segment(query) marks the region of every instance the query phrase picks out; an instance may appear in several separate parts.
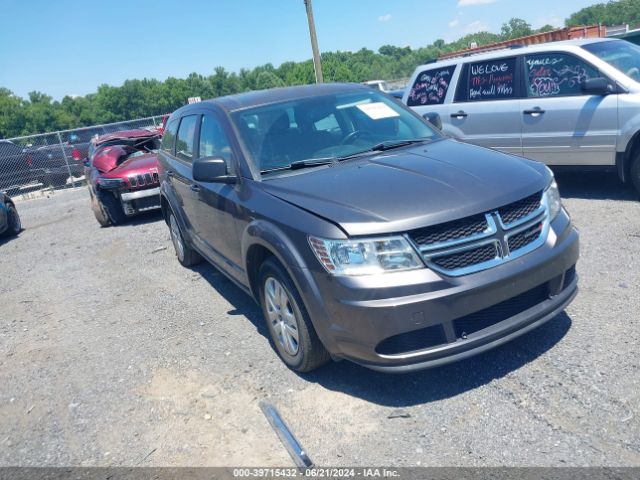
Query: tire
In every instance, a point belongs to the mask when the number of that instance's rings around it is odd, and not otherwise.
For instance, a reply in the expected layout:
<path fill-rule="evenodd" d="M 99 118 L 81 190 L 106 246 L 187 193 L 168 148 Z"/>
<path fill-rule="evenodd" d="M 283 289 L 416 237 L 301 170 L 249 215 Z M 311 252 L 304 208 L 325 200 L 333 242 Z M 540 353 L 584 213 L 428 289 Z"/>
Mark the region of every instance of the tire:
<path fill-rule="evenodd" d="M 201 262 L 202 258 L 199 253 L 194 250 L 185 239 L 176 217 L 171 210 L 169 210 L 167 220 L 173 245 L 179 262 L 185 267 L 190 267 Z"/>
<path fill-rule="evenodd" d="M 8 224 L 7 235 L 11 236 L 15 236 L 19 234 L 22 229 L 21 222 L 18 212 L 14 205 L 8 202 L 7 207 L 7 220 Z"/>
<path fill-rule="evenodd" d="M 111 225 L 111 221 L 95 197 L 92 193 L 90 193 L 91 199 L 91 207 L 95 217 L 101 227 L 107 227 Z"/>
<path fill-rule="evenodd" d="M 630 175 L 632 183 L 637 192 L 640 194 L 640 154 L 636 156 L 636 157 L 631 167 L 630 171 Z"/>
<path fill-rule="evenodd" d="M 111 225 L 118 225 L 124 223 L 127 219 L 126 215 L 125 215 L 120 202 L 113 194 L 98 190 L 96 197 L 97 201 L 109 220 Z"/>
<path fill-rule="evenodd" d="M 330 356 L 317 335 L 299 293 L 288 274 L 281 264 L 271 257 L 262 264 L 259 271 L 260 301 L 273 346 L 280 357 L 288 367 L 297 372 L 308 372 L 322 366 L 330 360 Z"/>

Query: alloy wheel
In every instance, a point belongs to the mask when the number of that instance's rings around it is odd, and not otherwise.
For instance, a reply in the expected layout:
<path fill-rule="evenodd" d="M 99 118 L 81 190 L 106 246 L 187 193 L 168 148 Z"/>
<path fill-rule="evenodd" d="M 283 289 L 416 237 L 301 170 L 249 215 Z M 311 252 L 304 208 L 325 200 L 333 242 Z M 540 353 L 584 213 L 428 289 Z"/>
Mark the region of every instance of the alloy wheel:
<path fill-rule="evenodd" d="M 299 341 L 298 324 L 289 295 L 283 285 L 275 277 L 268 277 L 265 282 L 264 289 L 264 296 L 266 303 L 267 314 L 275 335 L 275 339 L 289 356 L 295 356 L 299 350 Z"/>

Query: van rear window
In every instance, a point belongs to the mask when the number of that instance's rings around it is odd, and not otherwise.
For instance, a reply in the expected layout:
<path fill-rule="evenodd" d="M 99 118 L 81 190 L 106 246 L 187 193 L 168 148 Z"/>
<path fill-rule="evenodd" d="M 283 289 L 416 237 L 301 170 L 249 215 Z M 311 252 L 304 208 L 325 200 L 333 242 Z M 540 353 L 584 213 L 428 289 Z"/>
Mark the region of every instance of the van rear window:
<path fill-rule="evenodd" d="M 455 69 L 455 65 L 437 69 L 425 70 L 418 75 L 409 93 L 407 101 L 407 106 L 433 105 L 443 104 L 450 84 L 451 78 Z"/>

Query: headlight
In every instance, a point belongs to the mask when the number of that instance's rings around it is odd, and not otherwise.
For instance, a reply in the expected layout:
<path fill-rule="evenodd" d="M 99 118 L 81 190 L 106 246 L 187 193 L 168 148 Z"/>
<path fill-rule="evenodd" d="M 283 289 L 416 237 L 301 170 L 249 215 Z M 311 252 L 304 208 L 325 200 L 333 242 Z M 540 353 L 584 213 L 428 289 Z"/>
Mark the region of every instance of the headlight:
<path fill-rule="evenodd" d="M 119 188 L 124 185 L 124 181 L 122 179 L 116 178 L 110 179 L 112 178 L 101 178 L 97 181 L 101 187 L 105 189 L 114 189 Z"/>
<path fill-rule="evenodd" d="M 562 206 L 561 199 L 557 185 L 553 176 L 551 172 L 552 178 L 551 182 L 544 192 L 543 199 L 547 206 L 549 211 L 550 220 L 553 220 L 557 216 L 560 211 Z"/>
<path fill-rule="evenodd" d="M 424 267 L 423 263 L 406 239 L 400 236 L 394 236 L 381 238 L 356 240 L 329 240 L 309 237 L 309 242 L 315 254 L 320 262 L 329 273 L 336 275 L 365 275 L 396 271 L 410 270 Z"/>

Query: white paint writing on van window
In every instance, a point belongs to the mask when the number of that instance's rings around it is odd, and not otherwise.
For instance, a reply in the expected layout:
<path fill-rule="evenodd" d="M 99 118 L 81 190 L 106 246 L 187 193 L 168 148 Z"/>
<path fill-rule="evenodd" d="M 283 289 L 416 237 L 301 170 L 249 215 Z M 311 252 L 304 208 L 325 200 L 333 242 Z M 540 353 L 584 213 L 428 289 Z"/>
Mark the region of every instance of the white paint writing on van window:
<path fill-rule="evenodd" d="M 471 75 L 481 75 L 493 73 L 505 72 L 509 70 L 508 64 L 505 62 L 500 64 L 492 63 L 473 65 L 471 65 Z"/>

